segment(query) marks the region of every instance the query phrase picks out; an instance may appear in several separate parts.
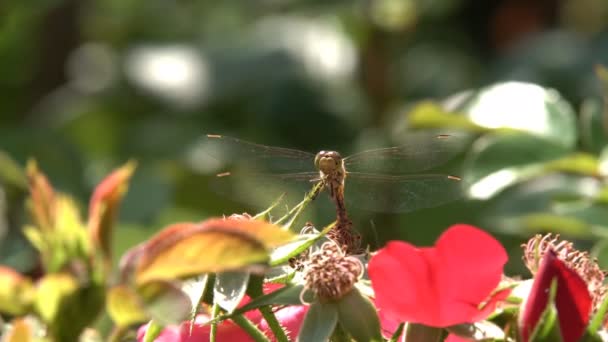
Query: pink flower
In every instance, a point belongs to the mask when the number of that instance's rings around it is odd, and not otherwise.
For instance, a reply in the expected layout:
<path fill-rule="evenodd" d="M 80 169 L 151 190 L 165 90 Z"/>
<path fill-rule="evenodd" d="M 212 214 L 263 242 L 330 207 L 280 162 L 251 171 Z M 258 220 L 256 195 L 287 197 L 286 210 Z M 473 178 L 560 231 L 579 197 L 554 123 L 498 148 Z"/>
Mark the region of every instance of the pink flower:
<path fill-rule="evenodd" d="M 371 259 L 368 270 L 375 294 L 375 301 L 381 316 L 394 322 L 411 322 L 437 327 L 444 327 L 464 323 L 471 323 L 485 319 L 495 308 L 498 302 L 504 300 L 509 294 L 508 290 L 494 293 L 502 277 L 504 265 L 508 258 L 506 252 L 500 243 L 487 233 L 475 227 L 461 224 L 452 226 L 441 235 L 434 247 L 419 248 L 405 242 L 395 241 L 390 242 Z"/>

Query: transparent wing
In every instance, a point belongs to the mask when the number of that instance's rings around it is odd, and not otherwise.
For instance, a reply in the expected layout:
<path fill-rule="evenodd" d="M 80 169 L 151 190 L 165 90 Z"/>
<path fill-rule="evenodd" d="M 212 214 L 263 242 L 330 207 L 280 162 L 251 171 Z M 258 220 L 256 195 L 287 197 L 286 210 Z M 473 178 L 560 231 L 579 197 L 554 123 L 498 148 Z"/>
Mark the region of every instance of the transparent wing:
<path fill-rule="evenodd" d="M 359 173 L 349 173 L 345 182 L 345 199 L 350 210 L 354 207 L 379 212 L 407 212 L 419 209 L 432 207 L 452 201 L 462 196 L 461 182 L 459 177 L 437 174 L 429 174 L 394 176 Z"/>
<path fill-rule="evenodd" d="M 285 197 L 283 203 L 292 205 L 302 200 L 307 192 L 311 191 L 318 177 L 318 173 L 312 172 L 281 174 L 273 174 L 253 173 L 245 172 L 241 173 L 237 172 L 231 172 L 223 173 L 218 176 L 211 179 L 210 184 L 210 188 L 215 192 L 242 203 L 247 204 L 256 209 L 265 209 L 278 199 L 281 195 Z"/>
<path fill-rule="evenodd" d="M 205 153 L 221 162 L 234 165 L 234 163 L 247 168 L 252 172 L 275 172 L 279 173 L 288 172 L 297 172 L 310 171 L 314 170 L 314 159 L 315 155 L 307 152 L 285 148 L 266 146 L 249 142 L 228 136 L 208 134 L 204 137 L 205 143 L 204 149 Z"/>
<path fill-rule="evenodd" d="M 441 165 L 453 158 L 464 149 L 469 140 L 463 135 L 433 135 L 426 133 L 411 133 L 405 140 L 404 144 L 400 146 L 394 147 L 369 150 L 352 155 L 344 159 L 345 167 L 347 171 L 354 171 L 397 174 L 400 173 L 409 173 L 427 170 Z"/>

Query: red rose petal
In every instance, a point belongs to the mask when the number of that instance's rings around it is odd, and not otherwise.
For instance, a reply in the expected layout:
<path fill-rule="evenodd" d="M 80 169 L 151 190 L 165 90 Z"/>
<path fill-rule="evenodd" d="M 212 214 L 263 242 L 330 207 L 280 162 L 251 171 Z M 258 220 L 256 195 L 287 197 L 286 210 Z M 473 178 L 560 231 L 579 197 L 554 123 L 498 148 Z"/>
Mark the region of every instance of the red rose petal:
<path fill-rule="evenodd" d="M 390 242 L 373 257 L 370 261 L 368 270 L 376 296 L 375 300 L 382 313 L 394 320 L 412 322 L 438 327 L 442 327 L 481 320 L 493 310 L 500 297 L 492 298 L 485 307 L 480 310 L 479 305 L 487 300 L 502 278 L 502 269 L 507 260 L 506 252 L 499 242 L 487 233 L 469 225 L 456 225 L 449 228 L 438 240 L 435 247 L 419 248 L 404 242 Z"/>

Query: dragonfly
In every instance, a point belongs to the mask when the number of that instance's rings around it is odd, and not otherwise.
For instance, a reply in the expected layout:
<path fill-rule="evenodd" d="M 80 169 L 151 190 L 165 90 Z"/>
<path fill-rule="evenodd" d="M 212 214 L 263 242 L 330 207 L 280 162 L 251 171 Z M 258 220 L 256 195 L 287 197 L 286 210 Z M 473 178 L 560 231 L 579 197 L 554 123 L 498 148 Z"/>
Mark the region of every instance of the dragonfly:
<path fill-rule="evenodd" d="M 432 207 L 449 202 L 461 196 L 461 177 L 440 173 L 419 173 L 437 167 L 450 160 L 463 150 L 463 136 L 444 134 L 435 135 L 414 133 L 406 137 L 404 143 L 400 146 L 368 150 L 345 157 L 336 151 L 321 151 L 316 154 L 294 149 L 261 145 L 225 135 L 209 134 L 205 135 L 206 152 L 214 158 L 243 165 L 250 177 L 272 181 L 312 183 L 318 185 L 316 189 L 327 191 L 336 208 L 337 226 L 350 226 L 350 221 L 346 210 L 347 205 L 369 210 L 383 212 L 407 212 L 419 209 Z M 223 172 L 216 175 L 225 181 L 238 176 L 238 172 Z"/>

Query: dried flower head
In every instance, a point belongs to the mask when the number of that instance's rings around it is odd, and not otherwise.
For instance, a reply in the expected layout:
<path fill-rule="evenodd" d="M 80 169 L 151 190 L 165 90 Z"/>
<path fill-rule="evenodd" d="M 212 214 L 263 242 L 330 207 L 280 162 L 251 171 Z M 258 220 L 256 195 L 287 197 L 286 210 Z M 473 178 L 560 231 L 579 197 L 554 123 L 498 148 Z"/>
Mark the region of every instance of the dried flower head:
<path fill-rule="evenodd" d="M 306 290 L 311 290 L 320 300 L 335 300 L 339 299 L 348 293 L 353 287 L 363 273 L 363 265 L 357 258 L 350 256 L 346 256 L 340 248 L 334 242 L 327 242 L 322 245 L 320 249 L 310 254 L 305 266 L 304 277 Z"/>
<path fill-rule="evenodd" d="M 541 260 L 548 250 L 553 250 L 559 259 L 566 263 L 568 267 L 576 272 L 587 284 L 588 290 L 593 298 L 593 307 L 595 311 L 602 302 L 608 292 L 608 288 L 604 283 L 606 272 L 601 270 L 595 258 L 591 258 L 588 252 L 579 251 L 574 247 L 573 243 L 566 240 L 560 240 L 560 235 L 547 234 L 543 236 L 538 234 L 522 245 L 524 252 L 523 259 L 526 266 L 534 275 L 537 271 Z"/>

